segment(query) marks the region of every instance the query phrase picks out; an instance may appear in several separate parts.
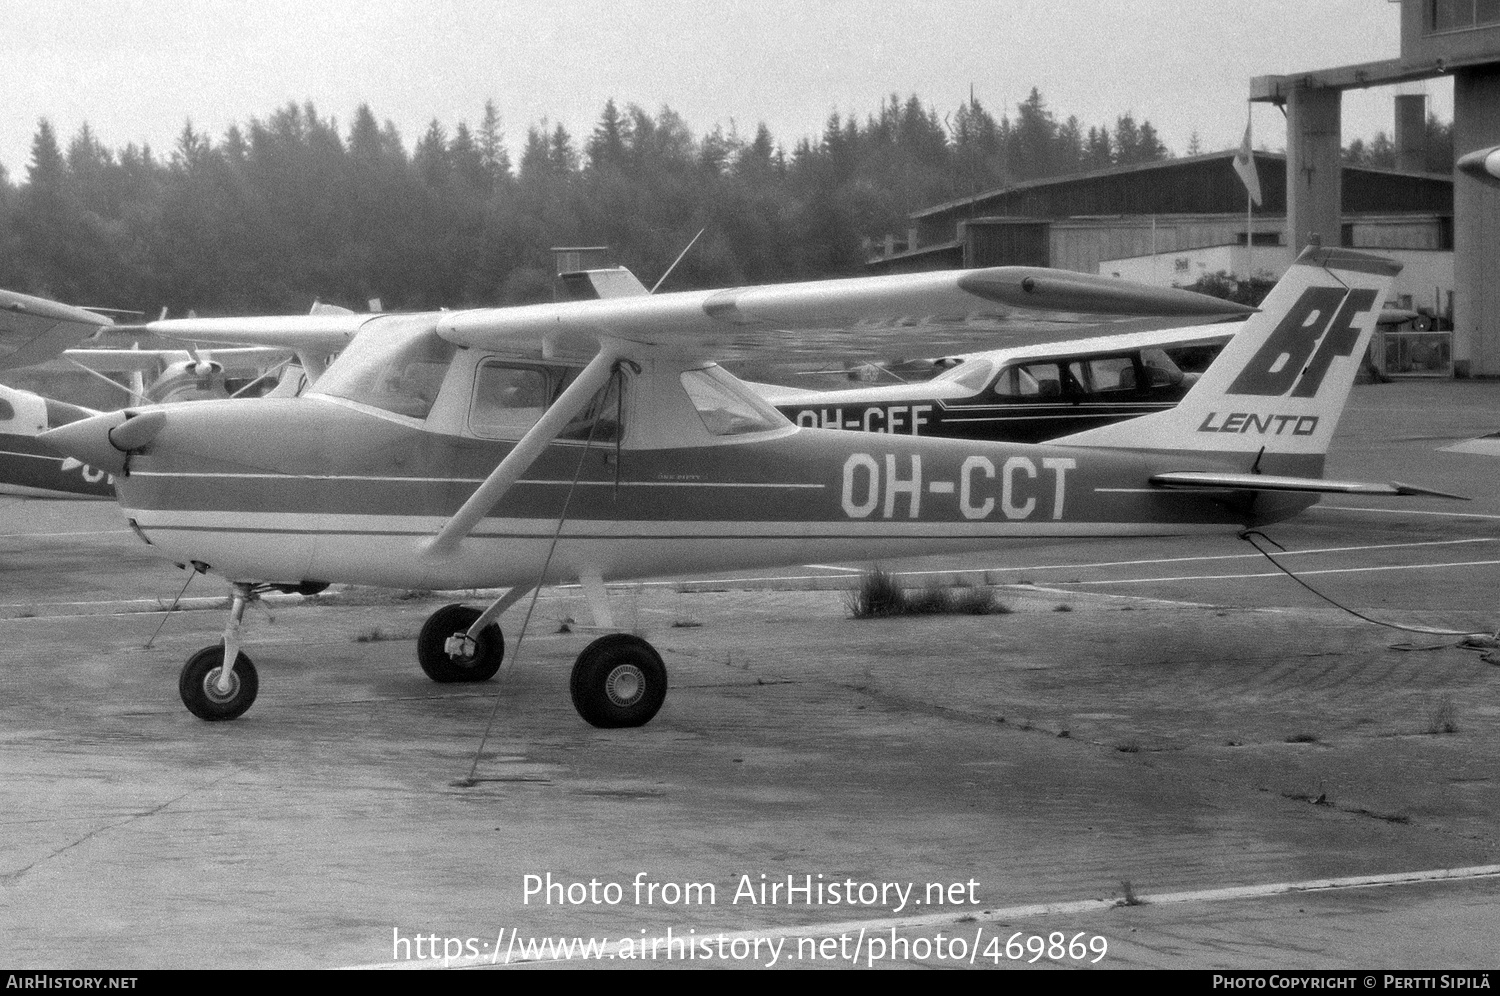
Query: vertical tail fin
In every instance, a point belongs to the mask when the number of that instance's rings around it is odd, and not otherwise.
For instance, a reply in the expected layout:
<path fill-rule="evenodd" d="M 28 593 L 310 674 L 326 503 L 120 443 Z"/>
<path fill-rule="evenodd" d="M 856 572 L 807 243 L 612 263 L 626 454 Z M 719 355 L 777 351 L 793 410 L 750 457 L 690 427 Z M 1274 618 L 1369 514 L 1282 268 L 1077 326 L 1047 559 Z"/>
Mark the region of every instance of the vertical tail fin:
<path fill-rule="evenodd" d="M 1375 327 L 1378 314 L 1399 264 L 1382 257 L 1336 248 L 1308 247 L 1264 300 L 1259 313 L 1251 317 L 1174 409 L 1056 439 L 1057 444 L 1256 455 L 1303 457 L 1325 455 Z"/>

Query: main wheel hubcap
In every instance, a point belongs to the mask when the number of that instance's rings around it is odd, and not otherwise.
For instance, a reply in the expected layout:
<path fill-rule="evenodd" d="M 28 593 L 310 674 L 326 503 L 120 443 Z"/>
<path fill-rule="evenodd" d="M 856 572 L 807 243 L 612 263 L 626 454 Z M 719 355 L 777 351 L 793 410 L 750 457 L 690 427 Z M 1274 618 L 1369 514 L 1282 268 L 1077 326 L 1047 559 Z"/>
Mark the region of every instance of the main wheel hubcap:
<path fill-rule="evenodd" d="M 228 692 L 221 692 L 218 687 L 220 676 L 223 670 L 222 666 L 211 670 L 205 675 L 203 684 L 205 695 L 211 700 L 218 703 L 230 702 L 237 696 L 240 690 L 240 679 L 238 673 L 231 669 L 230 676 L 230 688 Z"/>
<path fill-rule="evenodd" d="M 613 704 L 619 706 L 630 706 L 640 700 L 644 694 L 646 683 L 644 673 L 634 664 L 623 664 L 614 668 L 607 677 L 605 685 L 606 694 Z"/>

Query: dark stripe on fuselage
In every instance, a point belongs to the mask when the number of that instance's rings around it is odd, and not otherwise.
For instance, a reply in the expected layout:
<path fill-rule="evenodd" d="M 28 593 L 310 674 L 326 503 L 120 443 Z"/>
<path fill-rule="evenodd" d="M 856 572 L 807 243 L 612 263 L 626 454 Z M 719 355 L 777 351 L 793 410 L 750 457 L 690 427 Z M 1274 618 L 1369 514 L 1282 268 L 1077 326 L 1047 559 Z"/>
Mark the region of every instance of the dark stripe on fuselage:
<path fill-rule="evenodd" d="M 788 403 L 776 407 L 792 421 L 802 427 L 839 429 L 890 434 L 1039 444 L 1066 435 L 1173 408 L 1177 400 L 1165 402 L 1136 401 L 1021 404 L 933 399 L 892 402 L 866 402 Z"/>
<path fill-rule="evenodd" d="M 106 474 L 81 465 L 63 471 L 64 458 L 32 436 L 0 433 L 0 488 L 15 487 L 84 497 L 113 498 L 115 491 Z"/>

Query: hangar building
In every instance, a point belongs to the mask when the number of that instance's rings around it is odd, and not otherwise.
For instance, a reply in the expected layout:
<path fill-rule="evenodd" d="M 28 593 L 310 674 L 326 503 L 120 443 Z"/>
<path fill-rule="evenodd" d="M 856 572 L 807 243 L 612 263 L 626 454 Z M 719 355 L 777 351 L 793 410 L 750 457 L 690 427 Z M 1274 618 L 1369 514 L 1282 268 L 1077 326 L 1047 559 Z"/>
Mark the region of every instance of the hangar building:
<path fill-rule="evenodd" d="M 891 238 L 867 264 L 869 272 L 883 273 L 1003 265 L 1047 266 L 1111 275 L 1155 285 L 1187 285 L 1215 273 L 1276 279 L 1296 253 L 1288 234 L 1287 155 L 1254 151 L 1263 203 L 1248 213 L 1245 189 L 1232 166 L 1235 153 L 1228 151 L 1023 183 L 940 204 L 912 214 L 904 247 Z M 1391 303 L 1425 313 L 1419 328 L 1403 330 L 1422 339 L 1389 339 L 1377 352 L 1377 361 L 1391 373 L 1450 373 L 1450 333 L 1429 331 L 1432 325 L 1451 327 L 1453 304 L 1453 178 L 1419 171 L 1342 168 L 1340 227 L 1331 242 L 1390 255 L 1404 263 Z M 1419 108 L 1414 121 L 1425 121 Z"/>
<path fill-rule="evenodd" d="M 1396 58 L 1251 80 L 1250 100 L 1278 104 L 1287 113 L 1287 154 L 1254 152 L 1264 203 L 1247 217 L 1243 188 L 1231 168 L 1231 151 L 1022 184 L 934 206 L 913 215 L 904 243 L 891 237 L 867 266 L 870 272 L 900 272 L 948 267 L 1013 264 L 1048 265 L 1164 283 L 1193 283 L 1203 272 L 1275 273 L 1310 241 L 1387 252 L 1406 264 L 1395 302 L 1424 310 L 1452 324 L 1442 343 L 1443 372 L 1500 377 L 1500 191 L 1454 171 L 1435 176 L 1411 167 L 1390 171 L 1345 167 L 1341 161 L 1341 98 L 1344 91 L 1451 76 L 1454 84 L 1454 144 L 1457 155 L 1500 144 L 1500 0 L 1400 0 L 1400 54 Z M 1422 96 L 1396 97 L 1397 163 L 1412 163 L 1412 140 L 1426 115 Z"/>

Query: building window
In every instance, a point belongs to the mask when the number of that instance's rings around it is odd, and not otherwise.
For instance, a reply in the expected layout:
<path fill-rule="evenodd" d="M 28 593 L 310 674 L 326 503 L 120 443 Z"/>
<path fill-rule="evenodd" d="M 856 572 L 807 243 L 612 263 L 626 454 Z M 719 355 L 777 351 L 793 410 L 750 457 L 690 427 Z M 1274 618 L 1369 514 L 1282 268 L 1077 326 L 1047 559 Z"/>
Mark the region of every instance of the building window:
<path fill-rule="evenodd" d="M 1428 11 L 1429 33 L 1437 33 L 1469 29 L 1482 26 L 1500 24 L 1500 0 L 1429 0 Z"/>

